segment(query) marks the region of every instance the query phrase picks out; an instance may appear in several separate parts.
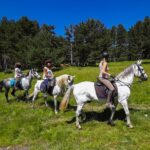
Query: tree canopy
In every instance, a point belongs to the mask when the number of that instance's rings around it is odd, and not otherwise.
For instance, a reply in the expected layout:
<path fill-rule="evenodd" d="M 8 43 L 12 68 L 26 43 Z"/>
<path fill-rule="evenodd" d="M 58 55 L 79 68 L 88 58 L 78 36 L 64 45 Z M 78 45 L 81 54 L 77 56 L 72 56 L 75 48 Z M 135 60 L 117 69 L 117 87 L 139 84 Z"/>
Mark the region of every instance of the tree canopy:
<path fill-rule="evenodd" d="M 34 20 L 31 20 L 27 17 L 22 17 L 16 21 L 12 20 L 8 20 L 7 17 L 3 17 L 0 21 L 0 69 L 5 70 L 9 68 L 13 68 L 15 62 L 19 61 L 23 63 L 24 68 L 33 67 L 37 67 L 41 68 L 45 60 L 46 59 L 51 58 L 56 66 L 62 63 L 69 63 L 73 65 L 94 65 L 98 62 L 100 58 L 101 52 L 105 51 L 109 51 L 111 61 L 134 60 L 139 57 L 144 58 L 150 58 L 150 17 L 145 17 L 144 21 L 139 21 L 128 30 L 121 24 L 114 26 L 110 29 L 105 26 L 101 21 L 93 19 L 89 19 L 86 21 L 75 25 L 71 25 L 65 28 L 65 37 L 56 35 L 55 30 L 55 26 L 46 24 L 39 26 L 38 22 Z"/>

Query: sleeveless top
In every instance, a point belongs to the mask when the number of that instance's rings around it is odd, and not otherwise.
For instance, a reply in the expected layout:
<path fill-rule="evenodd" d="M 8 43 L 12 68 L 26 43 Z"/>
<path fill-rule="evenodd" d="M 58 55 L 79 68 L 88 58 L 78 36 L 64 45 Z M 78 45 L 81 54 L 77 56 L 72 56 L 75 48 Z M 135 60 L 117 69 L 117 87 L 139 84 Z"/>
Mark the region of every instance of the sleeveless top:
<path fill-rule="evenodd" d="M 53 74 L 51 70 L 47 67 L 44 67 L 44 70 L 47 70 L 48 75 L 51 75 L 51 77 L 46 77 L 45 72 L 43 72 L 43 79 L 52 79 L 53 78 Z"/>
<path fill-rule="evenodd" d="M 22 73 L 21 69 L 19 68 L 15 68 L 15 73 L 14 77 L 17 78 L 21 78 L 23 74 Z"/>
<path fill-rule="evenodd" d="M 102 78 L 108 78 L 108 75 L 107 74 L 103 74 L 102 72 L 103 68 L 103 61 L 101 61 L 99 65 L 100 72 L 99 77 Z M 108 64 L 105 71 L 108 72 L 109 69 Z"/>

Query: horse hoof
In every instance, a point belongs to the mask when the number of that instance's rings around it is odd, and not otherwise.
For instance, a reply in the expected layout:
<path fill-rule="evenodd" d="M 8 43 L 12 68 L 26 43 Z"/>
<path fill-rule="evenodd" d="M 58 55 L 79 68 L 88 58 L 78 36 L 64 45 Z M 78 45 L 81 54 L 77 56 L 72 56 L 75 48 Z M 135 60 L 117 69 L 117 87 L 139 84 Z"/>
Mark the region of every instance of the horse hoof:
<path fill-rule="evenodd" d="M 84 116 L 83 121 L 86 121 L 86 117 L 85 118 Z"/>
<path fill-rule="evenodd" d="M 33 105 L 30 107 L 33 109 L 35 109 L 35 106 Z"/>
<path fill-rule="evenodd" d="M 133 128 L 133 125 L 131 124 L 126 125 L 131 129 Z"/>
<path fill-rule="evenodd" d="M 58 111 L 55 111 L 56 116 L 58 113 Z"/>
<path fill-rule="evenodd" d="M 112 121 L 108 121 L 107 124 L 113 126 L 115 126 L 115 123 Z"/>
<path fill-rule="evenodd" d="M 81 127 L 80 125 L 76 125 L 76 126 L 80 131 Z"/>

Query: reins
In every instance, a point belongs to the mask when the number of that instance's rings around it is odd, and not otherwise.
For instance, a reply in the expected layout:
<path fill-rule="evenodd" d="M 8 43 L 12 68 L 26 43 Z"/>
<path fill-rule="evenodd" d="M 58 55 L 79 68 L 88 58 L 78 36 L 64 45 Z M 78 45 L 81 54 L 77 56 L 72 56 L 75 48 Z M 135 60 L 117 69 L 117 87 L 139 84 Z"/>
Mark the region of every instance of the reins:
<path fill-rule="evenodd" d="M 125 84 L 120 86 L 126 86 L 130 88 L 131 88 L 131 84 L 130 83 L 126 83 L 122 81 L 117 78 L 112 78 L 116 81 L 120 81 L 118 82 Z M 136 83 L 131 83 L 134 84 Z"/>
<path fill-rule="evenodd" d="M 120 81 L 118 82 L 125 84 L 120 86 L 129 86 L 127 87 L 131 88 L 131 85 L 134 84 L 141 83 L 143 81 L 141 80 L 137 81 L 139 82 L 133 82 L 132 84 L 123 82 L 124 81 L 119 80 L 119 78 L 112 78 L 116 81 Z M 138 64 L 134 64 L 137 65 L 138 69 L 138 71 L 140 71 L 142 78 L 144 75 L 140 68 Z"/>

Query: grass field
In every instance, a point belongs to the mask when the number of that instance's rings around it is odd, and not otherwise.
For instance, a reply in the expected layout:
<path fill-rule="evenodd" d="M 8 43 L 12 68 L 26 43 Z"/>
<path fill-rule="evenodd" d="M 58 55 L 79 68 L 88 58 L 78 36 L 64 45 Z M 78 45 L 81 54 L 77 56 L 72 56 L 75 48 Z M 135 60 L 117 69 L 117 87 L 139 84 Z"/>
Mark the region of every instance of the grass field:
<path fill-rule="evenodd" d="M 124 118 L 124 112 L 119 104 L 117 110 L 115 117 L 116 126 L 112 127 L 107 124 L 107 112 L 103 110 L 105 107 L 104 103 L 95 102 L 89 103 L 85 105 L 84 110 L 87 116 L 87 120 L 82 123 L 82 130 L 76 129 L 75 124 L 75 102 L 72 97 L 70 103 L 70 108 L 66 112 L 55 115 L 53 109 L 53 102 L 52 97 L 48 98 L 50 107 L 46 108 L 43 99 L 42 94 L 40 94 L 35 104 L 35 109 L 31 108 L 31 103 L 27 103 L 23 101 L 18 102 L 10 95 L 11 104 L 6 103 L 4 95 L 4 90 L 0 95 L 0 149 L 16 149 L 55 150 L 124 150 L 150 150 L 150 80 L 141 83 L 137 82 L 139 79 L 135 79 L 134 83 L 131 90 L 131 95 L 129 99 L 129 104 L 131 116 L 131 120 L 135 128 L 130 129 L 125 125 Z M 75 82 L 76 83 L 83 81 L 96 81 L 96 77 L 99 73 L 98 67 L 86 67 L 82 68 L 78 67 L 70 67 L 54 73 L 56 77 L 57 76 L 64 74 L 76 75 Z M 117 74 L 134 62 L 119 62 L 117 63 L 110 63 L 110 69 L 113 74 Z M 143 65 L 146 72 L 150 77 L 150 60 L 145 60 Z M 0 73 L 0 80 L 8 77 L 12 77 L 12 74 L 8 74 Z M 21 95 L 24 93 L 18 90 L 17 95 Z M 34 78 L 33 85 L 35 85 L 36 80 Z M 31 87 L 30 94 L 33 90 L 33 86 Z M 59 97 L 59 101 L 63 98 Z"/>

